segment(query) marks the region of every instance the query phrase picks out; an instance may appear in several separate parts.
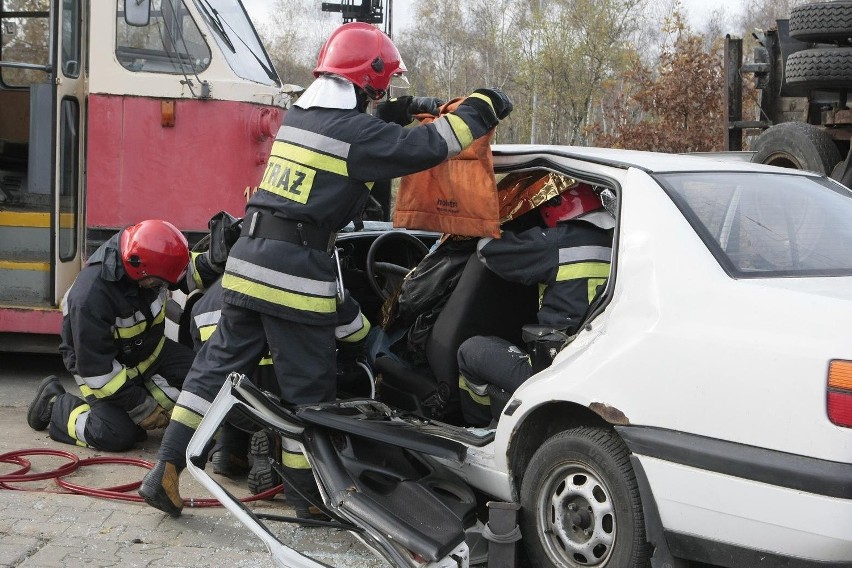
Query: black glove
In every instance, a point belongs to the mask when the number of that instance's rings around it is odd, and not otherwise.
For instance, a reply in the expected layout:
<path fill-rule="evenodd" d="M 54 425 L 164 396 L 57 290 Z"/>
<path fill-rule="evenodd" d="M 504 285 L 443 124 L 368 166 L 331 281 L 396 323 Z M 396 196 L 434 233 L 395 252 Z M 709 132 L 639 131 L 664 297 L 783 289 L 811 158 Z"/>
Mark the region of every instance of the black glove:
<path fill-rule="evenodd" d="M 426 113 L 436 116 L 440 107 L 445 103 L 441 99 L 430 97 L 421 97 L 403 96 L 385 101 L 377 105 L 376 116 L 384 121 L 396 123 L 405 126 L 411 123 L 413 119 L 413 115 Z"/>
<path fill-rule="evenodd" d="M 409 109 L 412 101 L 413 97 L 409 96 L 404 96 L 387 100 L 377 104 L 375 117 L 376 116 L 386 122 L 390 122 L 405 126 L 409 124 L 412 120 L 412 115 Z"/>
<path fill-rule="evenodd" d="M 224 266 L 231 248 L 240 236 L 240 224 L 241 220 L 236 218 L 224 211 L 221 211 L 210 218 L 208 225 L 210 233 L 210 241 L 208 255 L 211 265 L 215 268 L 224 270 Z"/>
<path fill-rule="evenodd" d="M 513 111 L 513 103 L 505 92 L 497 88 L 481 88 L 474 91 L 474 93 L 480 94 L 488 97 L 492 104 L 495 113 L 498 119 L 503 120 Z"/>
<path fill-rule="evenodd" d="M 413 97 L 409 106 L 409 111 L 411 115 L 424 114 L 429 114 L 435 116 L 439 115 L 439 108 L 445 104 L 443 100 L 433 97 Z"/>

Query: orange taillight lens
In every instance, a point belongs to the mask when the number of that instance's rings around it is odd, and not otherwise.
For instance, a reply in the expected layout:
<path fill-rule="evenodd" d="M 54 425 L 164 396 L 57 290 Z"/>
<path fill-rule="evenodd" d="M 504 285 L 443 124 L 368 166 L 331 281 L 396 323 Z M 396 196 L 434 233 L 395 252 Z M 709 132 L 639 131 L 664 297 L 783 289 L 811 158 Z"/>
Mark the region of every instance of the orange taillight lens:
<path fill-rule="evenodd" d="M 828 416 L 832 423 L 846 427 L 852 427 L 852 361 L 835 360 L 830 362 L 827 389 L 827 406 Z"/>

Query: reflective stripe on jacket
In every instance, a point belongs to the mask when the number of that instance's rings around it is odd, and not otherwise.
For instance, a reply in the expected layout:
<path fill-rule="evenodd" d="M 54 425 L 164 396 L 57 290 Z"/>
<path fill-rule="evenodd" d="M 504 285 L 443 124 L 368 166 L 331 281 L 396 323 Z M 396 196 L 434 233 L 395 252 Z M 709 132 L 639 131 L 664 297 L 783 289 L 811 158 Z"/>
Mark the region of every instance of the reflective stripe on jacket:
<path fill-rule="evenodd" d="M 529 285 L 538 284 L 540 297 L 538 323 L 568 329 L 568 333 L 573 333 L 586 313 L 600 286 L 604 286 L 610 273 L 612 232 L 585 221 L 576 219 L 571 221 L 560 223 L 555 228 L 534 228 L 518 233 L 505 231 L 500 239 L 481 239 L 478 245 L 479 258 L 488 268 L 505 279 Z"/>
<path fill-rule="evenodd" d="M 192 317 L 190 321 L 190 332 L 196 352 L 200 349 L 202 344 L 212 335 L 221 317 L 221 310 L 223 290 L 221 285 L 218 281 L 208 289 L 205 294 L 192 308 Z M 349 343 L 353 343 L 364 339 L 371 329 L 370 321 L 362 314 L 359 303 L 347 292 L 343 303 L 338 308 L 338 324 L 335 330 L 335 336 L 338 341 Z M 267 356 L 260 361 L 259 365 L 272 365 L 271 357 Z"/>

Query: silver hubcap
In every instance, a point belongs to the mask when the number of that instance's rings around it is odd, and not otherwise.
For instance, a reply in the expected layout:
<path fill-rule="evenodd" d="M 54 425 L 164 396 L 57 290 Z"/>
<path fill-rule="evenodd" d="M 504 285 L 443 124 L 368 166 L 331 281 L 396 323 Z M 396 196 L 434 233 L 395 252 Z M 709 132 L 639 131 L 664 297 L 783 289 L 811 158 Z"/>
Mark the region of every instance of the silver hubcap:
<path fill-rule="evenodd" d="M 610 491 L 593 471 L 583 464 L 574 462 L 561 465 L 548 476 L 538 502 L 539 520 L 538 526 L 546 549 L 557 565 L 578 566 L 604 566 L 609 559 L 616 534 L 616 520 Z"/>

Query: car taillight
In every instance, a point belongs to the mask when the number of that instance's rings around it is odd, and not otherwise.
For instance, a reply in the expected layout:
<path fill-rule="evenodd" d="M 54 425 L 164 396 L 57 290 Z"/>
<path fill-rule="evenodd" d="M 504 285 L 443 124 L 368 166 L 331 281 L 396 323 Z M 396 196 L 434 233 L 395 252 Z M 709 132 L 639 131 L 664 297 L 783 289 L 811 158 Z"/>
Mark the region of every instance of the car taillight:
<path fill-rule="evenodd" d="M 830 362 L 827 393 L 827 404 L 828 416 L 832 423 L 845 427 L 852 427 L 852 361 L 835 360 Z"/>

